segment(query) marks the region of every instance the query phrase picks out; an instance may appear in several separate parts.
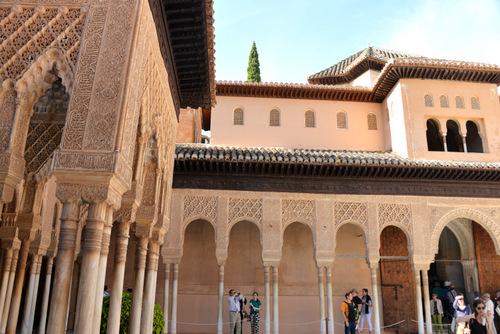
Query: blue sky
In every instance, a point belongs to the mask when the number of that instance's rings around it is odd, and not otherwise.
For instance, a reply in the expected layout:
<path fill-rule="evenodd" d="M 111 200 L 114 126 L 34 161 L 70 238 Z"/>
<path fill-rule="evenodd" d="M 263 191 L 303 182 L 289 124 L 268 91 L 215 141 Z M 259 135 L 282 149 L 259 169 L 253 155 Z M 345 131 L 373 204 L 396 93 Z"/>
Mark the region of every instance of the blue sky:
<path fill-rule="evenodd" d="M 317 0 L 214 0 L 215 18 L 216 80 L 246 80 L 246 70 L 252 42 L 256 42 L 259 54 L 262 81 L 305 83 L 308 76 L 320 71 L 370 45 L 437 58 L 474 61 L 500 64 L 500 0 Z"/>

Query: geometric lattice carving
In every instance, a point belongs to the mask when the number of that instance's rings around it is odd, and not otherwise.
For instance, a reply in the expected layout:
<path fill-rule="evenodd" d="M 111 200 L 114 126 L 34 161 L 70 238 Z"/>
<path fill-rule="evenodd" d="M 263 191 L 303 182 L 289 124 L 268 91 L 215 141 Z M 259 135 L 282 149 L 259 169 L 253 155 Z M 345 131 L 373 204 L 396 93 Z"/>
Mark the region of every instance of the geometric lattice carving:
<path fill-rule="evenodd" d="M 376 130 L 378 129 L 377 122 L 377 118 L 376 114 L 372 113 L 369 113 L 367 116 L 368 130 Z"/>
<path fill-rule="evenodd" d="M 441 95 L 440 98 L 440 104 L 441 108 L 448 108 L 449 106 L 448 97 L 445 95 Z"/>
<path fill-rule="evenodd" d="M 86 12 L 79 9 L 70 9 L 62 10 L 55 8 L 24 8 L 18 11 L 11 12 L 10 9 L 2 8 L 0 14 L 4 18 L 0 22 L 0 82 L 8 78 L 15 80 L 19 79 L 22 75 L 37 58 L 51 48 L 57 48 L 61 50 L 73 72 L 77 60 L 82 32 L 85 21 Z"/>
<path fill-rule="evenodd" d="M 457 96 L 455 97 L 456 107 L 458 109 L 463 109 L 465 108 L 464 101 L 462 96 Z"/>
<path fill-rule="evenodd" d="M 233 125 L 244 125 L 244 110 L 241 108 L 239 107 L 234 109 L 233 121 Z"/>
<path fill-rule="evenodd" d="M 257 223 L 261 223 L 262 217 L 262 199 L 244 198 L 229 198 L 229 223 L 233 222 L 237 219 L 242 217 L 251 218 Z"/>
<path fill-rule="evenodd" d="M 357 222 L 365 226 L 367 222 L 367 208 L 366 203 L 352 202 L 335 202 L 335 226 L 339 225 L 343 222 L 348 220 L 352 220 Z"/>
<path fill-rule="evenodd" d="M 425 107 L 433 107 L 433 99 L 431 95 L 430 94 L 426 94 L 424 97 Z"/>
<path fill-rule="evenodd" d="M 280 111 L 277 109 L 271 109 L 270 112 L 270 121 L 269 125 L 272 126 L 280 126 Z"/>
<path fill-rule="evenodd" d="M 185 222 L 191 218 L 197 216 L 206 218 L 213 223 L 217 223 L 217 197 L 205 196 L 184 196 L 183 215 L 183 222 Z"/>
<path fill-rule="evenodd" d="M 39 99 L 34 105 L 34 113 L 30 121 L 25 150 L 26 173 L 37 172 L 42 165 L 47 161 L 54 151 L 60 144 L 68 105 L 69 97 L 66 93 L 65 89 L 60 80 L 56 80 L 53 84 Z"/>
<path fill-rule="evenodd" d="M 479 110 L 480 109 L 479 100 L 477 97 L 471 97 L 471 108 L 477 110 Z"/>
<path fill-rule="evenodd" d="M 409 232 L 411 229 L 411 208 L 409 204 L 385 203 L 378 203 L 378 218 L 379 226 L 381 230 L 384 225 L 395 222 L 401 224 L 406 227 Z"/>
<path fill-rule="evenodd" d="M 342 111 L 340 111 L 336 113 L 337 127 L 339 129 L 347 129 L 347 116 L 346 112 Z"/>
<path fill-rule="evenodd" d="M 284 226 L 288 223 L 296 219 L 300 219 L 310 224 L 310 225 L 314 225 L 316 218 L 316 214 L 315 201 L 311 200 L 298 200 L 286 199 L 281 201 L 282 215 L 282 226 Z"/>
<path fill-rule="evenodd" d="M 312 110 L 307 110 L 305 113 L 305 127 L 309 127 L 314 128 L 316 124 L 315 123 L 315 112 Z"/>

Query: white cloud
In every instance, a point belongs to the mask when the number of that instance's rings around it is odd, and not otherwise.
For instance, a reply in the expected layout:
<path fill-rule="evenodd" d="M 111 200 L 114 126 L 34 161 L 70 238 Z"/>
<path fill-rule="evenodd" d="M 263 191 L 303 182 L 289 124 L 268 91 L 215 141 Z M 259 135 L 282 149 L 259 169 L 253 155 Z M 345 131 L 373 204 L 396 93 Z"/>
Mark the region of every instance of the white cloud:
<path fill-rule="evenodd" d="M 500 43 L 498 39 L 500 35 L 500 2 L 496 0 L 424 0 L 416 12 L 412 13 L 407 17 L 398 18 L 393 20 L 393 33 L 389 33 L 388 40 L 386 47 L 400 51 L 404 51 L 430 57 L 458 60 L 465 60 L 500 64 Z"/>

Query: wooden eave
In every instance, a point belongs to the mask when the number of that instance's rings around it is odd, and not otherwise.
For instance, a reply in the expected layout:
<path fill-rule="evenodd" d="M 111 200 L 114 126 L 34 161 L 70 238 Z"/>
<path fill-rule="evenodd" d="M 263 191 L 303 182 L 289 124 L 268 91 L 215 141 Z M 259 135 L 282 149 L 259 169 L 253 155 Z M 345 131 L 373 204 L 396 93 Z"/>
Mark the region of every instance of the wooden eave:
<path fill-rule="evenodd" d="M 352 66 L 347 72 L 341 74 L 335 75 L 326 76 L 318 77 L 310 77 L 307 79 L 310 84 L 314 84 L 335 85 L 348 83 L 352 81 L 368 70 L 372 69 L 380 71 L 385 67 L 386 62 L 376 58 L 372 57 L 366 57 L 361 61 L 357 64 Z"/>

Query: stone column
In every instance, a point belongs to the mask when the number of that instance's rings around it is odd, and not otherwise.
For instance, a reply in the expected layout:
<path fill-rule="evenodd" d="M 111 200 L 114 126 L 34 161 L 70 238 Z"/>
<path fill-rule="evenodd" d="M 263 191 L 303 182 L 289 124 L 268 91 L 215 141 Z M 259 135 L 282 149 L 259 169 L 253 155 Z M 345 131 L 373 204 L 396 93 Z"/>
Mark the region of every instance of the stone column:
<path fill-rule="evenodd" d="M 447 133 L 444 132 L 440 135 L 442 135 L 443 144 L 444 148 L 445 153 L 446 152 L 448 151 L 447 146 L 447 140 L 446 142 L 447 137 Z"/>
<path fill-rule="evenodd" d="M 169 324 L 169 301 L 170 279 L 170 263 L 165 263 L 164 282 L 164 298 L 163 309 L 165 320 L 164 334 L 168 334 Z"/>
<path fill-rule="evenodd" d="M 52 290 L 52 296 L 50 306 L 49 319 L 47 327 L 47 333 L 56 334 L 63 334 L 65 331 L 66 319 L 66 315 L 69 303 L 70 289 L 72 278 L 73 266 L 75 253 L 77 229 L 79 217 L 79 203 L 75 201 L 63 203 L 61 218 L 60 230 L 57 257 L 53 284 L 56 288 Z"/>
<path fill-rule="evenodd" d="M 371 274 L 372 294 L 372 299 L 373 321 L 373 326 L 375 334 L 379 334 L 381 333 L 379 305 L 379 297 L 377 277 L 378 262 L 374 262 L 369 264 Z"/>
<path fill-rule="evenodd" d="M 24 311 L 21 329 L 21 334 L 30 334 L 34 331 L 32 331 L 33 322 L 38 290 L 38 286 L 40 271 L 41 261 L 42 255 L 34 254 L 32 257 L 32 264 L 31 264 L 29 280 L 24 306 Z M 13 331 L 15 334 L 15 326 Z"/>
<path fill-rule="evenodd" d="M 327 299 L 328 319 L 328 332 L 329 334 L 333 334 L 334 332 L 334 322 L 333 311 L 332 290 L 332 271 L 331 267 L 327 267 L 326 270 L 327 295 Z"/>
<path fill-rule="evenodd" d="M 113 274 L 112 288 L 110 296 L 110 306 L 108 320 L 107 334 L 119 334 L 121 309 L 123 292 L 124 277 L 127 254 L 128 244 L 129 238 L 130 222 L 116 222 L 118 231 L 116 239 L 115 254 L 115 264 Z"/>
<path fill-rule="evenodd" d="M 273 334 L 278 334 L 279 332 L 279 319 L 278 298 L 278 267 L 274 266 L 272 267 L 273 283 Z"/>
<path fill-rule="evenodd" d="M 464 152 L 466 153 L 468 152 L 466 140 L 467 136 L 466 132 L 465 134 L 462 134 L 462 140 Z"/>
<path fill-rule="evenodd" d="M 140 329 L 142 309 L 144 281 L 146 261 L 148 241 L 148 238 L 144 237 L 139 237 L 137 240 L 136 252 L 135 273 L 135 283 L 133 289 L 132 302 L 132 306 L 130 316 L 130 322 L 129 329 L 130 333 L 139 333 Z"/>
<path fill-rule="evenodd" d="M 100 257 L 103 235 L 103 229 L 106 222 L 106 204 L 103 200 L 102 202 L 89 203 L 88 214 L 85 227 L 85 235 L 81 251 L 82 259 L 78 291 L 79 291 L 75 317 L 75 321 L 74 334 L 84 334 L 93 333 L 93 323 L 95 311 L 95 300 L 100 261 Z"/>
<path fill-rule="evenodd" d="M 4 252 L 3 268 L 1 285 L 0 290 L 0 318 L 3 313 L 3 310 L 6 303 L 5 302 L 6 297 L 7 293 L 7 289 L 9 280 L 9 276 L 12 263 L 12 261 L 14 250 L 11 248 L 7 248 Z"/>
<path fill-rule="evenodd" d="M 17 268 L 16 278 L 14 284 L 12 299 L 9 313 L 9 317 L 7 323 L 7 327 L 6 332 L 9 334 L 15 334 L 17 326 L 21 299 L 22 294 L 26 268 L 27 259 L 29 251 L 30 243 L 29 239 L 27 240 L 23 240 L 21 245 L 21 249 L 19 253 L 19 258 Z"/>
<path fill-rule="evenodd" d="M 323 267 L 319 267 L 317 268 L 318 276 L 318 288 L 319 296 L 320 324 L 320 334 L 326 334 L 325 314 L 324 291 L 324 280 Z"/>
<path fill-rule="evenodd" d="M 150 241 L 149 244 L 146 275 L 145 280 L 142 314 L 141 319 L 141 333 L 152 333 L 153 327 L 154 309 L 156 290 L 156 285 L 160 245 L 158 241 Z"/>
<path fill-rule="evenodd" d="M 46 323 L 48 310 L 48 305 L 50 290 L 52 273 L 53 263 L 53 257 L 51 256 L 47 258 L 46 271 L 45 284 L 43 293 L 41 310 L 40 317 L 39 331 L 38 334 L 45 334 Z"/>
<path fill-rule="evenodd" d="M 223 332 L 223 308 L 224 286 L 224 263 L 220 263 L 219 265 L 218 276 L 218 317 L 217 332 L 218 334 L 222 334 Z"/>
<path fill-rule="evenodd" d="M 414 270 L 415 276 L 416 294 L 417 312 L 418 328 L 418 332 L 419 334 L 423 334 L 424 332 L 424 318 L 423 313 L 422 298 L 421 287 L 420 270 L 416 268 Z"/>
<path fill-rule="evenodd" d="M 427 334 L 432 334 L 432 325 L 431 312 L 430 301 L 429 286 L 428 282 L 429 282 L 427 269 L 423 267 L 422 271 L 423 289 L 425 313 L 426 331 Z"/>
<path fill-rule="evenodd" d="M 9 279 L 7 288 L 7 292 L 5 302 L 5 304 L 2 315 L 0 329 L 0 333 L 3 334 L 6 332 L 7 323 L 12 299 L 12 295 L 15 279 L 17 268 L 18 259 L 19 253 L 19 248 L 14 250 L 11 266 L 11 269 L 9 275 Z"/>
<path fill-rule="evenodd" d="M 110 239 L 113 220 L 113 212 L 114 210 L 110 207 L 106 207 L 106 219 L 105 223 L 103 227 L 101 249 L 100 253 L 97 283 L 95 298 L 94 315 L 93 324 L 93 328 L 92 333 L 100 333 L 101 318 L 103 301 L 103 296 L 106 274 L 107 262 L 109 250 Z"/>
<path fill-rule="evenodd" d="M 173 278 L 172 295 L 172 299 L 171 330 L 171 334 L 177 334 L 176 328 L 177 312 L 177 306 L 178 284 L 178 264 L 174 262 L 173 267 Z"/>
<path fill-rule="evenodd" d="M 265 299 L 264 303 L 265 321 L 265 334 L 270 334 L 271 330 L 271 319 L 270 298 L 270 292 L 269 271 L 269 266 L 265 265 L 264 268 L 264 277 Z"/>

